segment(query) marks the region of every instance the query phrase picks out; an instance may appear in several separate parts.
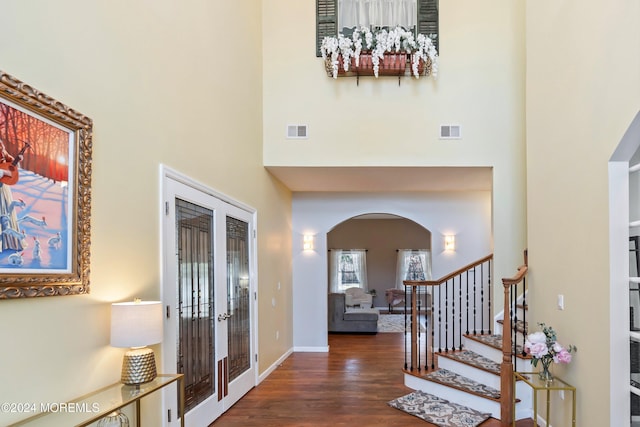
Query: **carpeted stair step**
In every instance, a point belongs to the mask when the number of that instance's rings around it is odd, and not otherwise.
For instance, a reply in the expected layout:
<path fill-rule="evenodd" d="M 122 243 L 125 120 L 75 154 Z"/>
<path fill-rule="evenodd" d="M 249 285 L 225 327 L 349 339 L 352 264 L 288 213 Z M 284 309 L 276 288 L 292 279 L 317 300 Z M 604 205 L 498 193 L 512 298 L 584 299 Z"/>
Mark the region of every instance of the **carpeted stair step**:
<path fill-rule="evenodd" d="M 405 384 L 410 387 L 416 389 L 420 389 L 444 399 L 460 404 L 484 413 L 490 413 L 493 418 L 500 418 L 500 392 L 496 389 L 455 373 L 446 369 L 439 369 L 421 377 L 419 382 L 407 381 L 405 376 Z"/>
<path fill-rule="evenodd" d="M 492 374 L 500 375 L 500 364 L 492 360 L 474 352 L 467 350 L 458 351 L 438 354 L 438 366 L 442 365 L 440 358 L 450 359 L 473 367 Z"/>
<path fill-rule="evenodd" d="M 515 325 L 512 325 L 512 328 L 518 332 L 524 335 L 527 330 L 528 332 L 528 322 L 525 322 L 521 320 L 517 320 Z M 496 322 L 504 327 L 504 321 L 501 319 Z"/>
<path fill-rule="evenodd" d="M 503 358 L 502 347 L 502 335 L 496 334 L 490 335 L 464 335 L 463 348 L 470 351 L 477 353 L 497 363 L 501 363 Z M 516 345 L 516 358 L 514 362 L 514 369 L 523 372 L 528 372 L 532 371 L 531 361 L 531 357 L 528 355 L 523 356 L 523 348 L 521 344 Z"/>
<path fill-rule="evenodd" d="M 466 349 L 458 351 L 446 353 L 437 354 L 437 366 L 492 388 L 500 389 L 500 364 L 475 352 Z"/>
<path fill-rule="evenodd" d="M 463 376 L 455 373 L 446 369 L 439 369 L 424 376 L 423 378 L 427 380 L 460 390 L 464 392 L 495 401 L 499 401 L 500 395 L 499 390 L 485 385 Z"/>
<path fill-rule="evenodd" d="M 470 334 L 468 335 L 464 335 L 466 339 L 476 341 L 500 351 L 502 351 L 502 334 L 480 335 L 474 335 Z M 523 348 L 521 344 L 516 344 L 516 356 L 522 358 L 527 359 L 531 356 L 522 356 L 523 352 Z"/>
<path fill-rule="evenodd" d="M 469 350 L 462 350 L 448 353 L 442 353 L 437 355 L 437 366 L 488 386 L 496 389 L 500 389 L 500 363 Z"/>

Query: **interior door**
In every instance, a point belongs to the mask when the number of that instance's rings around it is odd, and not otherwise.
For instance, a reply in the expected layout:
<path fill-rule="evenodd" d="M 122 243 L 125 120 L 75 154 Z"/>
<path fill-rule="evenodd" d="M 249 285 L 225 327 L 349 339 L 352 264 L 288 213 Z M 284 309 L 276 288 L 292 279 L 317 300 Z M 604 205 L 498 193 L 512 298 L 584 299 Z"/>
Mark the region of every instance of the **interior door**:
<path fill-rule="evenodd" d="M 256 384 L 256 374 L 254 321 L 255 317 L 254 254 L 254 222 L 252 213 L 222 200 L 209 192 L 165 176 L 164 182 L 163 269 L 163 301 L 166 307 L 165 332 L 162 346 L 163 372 L 176 372 L 185 374 L 185 424 L 196 427 L 209 425 Z M 168 425 L 177 425 L 181 414 L 177 414 L 176 392 L 169 391 L 164 395 Z"/>
<path fill-rule="evenodd" d="M 218 362 L 218 368 L 224 385 L 229 384 L 223 389 L 225 400 L 225 409 L 231 406 L 245 394 L 249 389 L 255 385 L 255 360 L 252 342 L 252 307 L 255 300 L 255 293 L 250 285 L 252 274 L 252 268 L 250 250 L 253 239 L 252 217 L 247 212 L 237 208 L 230 206 L 225 210 L 224 223 L 219 225 L 226 230 L 224 252 L 226 256 L 224 270 L 220 269 L 224 276 L 219 280 L 225 284 L 224 292 L 225 298 L 219 299 L 219 307 L 217 321 L 220 325 L 220 331 L 218 345 L 221 350 Z"/>

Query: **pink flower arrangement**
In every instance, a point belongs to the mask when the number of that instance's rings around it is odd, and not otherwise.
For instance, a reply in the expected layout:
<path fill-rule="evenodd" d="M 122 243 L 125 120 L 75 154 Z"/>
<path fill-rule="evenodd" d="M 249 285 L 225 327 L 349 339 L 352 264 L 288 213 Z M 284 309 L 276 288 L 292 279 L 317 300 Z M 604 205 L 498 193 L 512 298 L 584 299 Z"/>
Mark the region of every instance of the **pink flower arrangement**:
<path fill-rule="evenodd" d="M 547 326 L 543 323 L 538 323 L 542 328 L 542 332 L 535 332 L 528 335 L 525 342 L 524 347 L 525 352 L 532 356 L 532 364 L 535 368 L 539 361 L 542 363 L 544 371 L 548 371 L 549 366 L 551 362 L 567 364 L 571 362 L 572 358 L 572 352 L 578 351 L 576 347 L 572 345 L 565 347 L 558 343 L 556 333 L 552 327 Z"/>

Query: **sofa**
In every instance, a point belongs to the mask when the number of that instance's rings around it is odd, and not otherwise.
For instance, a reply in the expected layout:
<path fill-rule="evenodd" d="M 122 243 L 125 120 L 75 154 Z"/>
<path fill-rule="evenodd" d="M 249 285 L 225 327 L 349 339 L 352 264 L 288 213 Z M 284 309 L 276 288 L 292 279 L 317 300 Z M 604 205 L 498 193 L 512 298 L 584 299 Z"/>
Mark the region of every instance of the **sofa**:
<path fill-rule="evenodd" d="M 346 295 L 343 293 L 330 293 L 328 297 L 328 331 L 335 333 L 351 333 L 376 334 L 379 313 L 377 309 L 369 308 L 347 308 L 345 299 Z"/>
<path fill-rule="evenodd" d="M 345 289 L 345 301 L 347 307 L 359 306 L 362 308 L 372 308 L 372 301 L 373 299 L 371 294 L 366 293 L 364 289 L 359 287 L 353 287 Z"/>

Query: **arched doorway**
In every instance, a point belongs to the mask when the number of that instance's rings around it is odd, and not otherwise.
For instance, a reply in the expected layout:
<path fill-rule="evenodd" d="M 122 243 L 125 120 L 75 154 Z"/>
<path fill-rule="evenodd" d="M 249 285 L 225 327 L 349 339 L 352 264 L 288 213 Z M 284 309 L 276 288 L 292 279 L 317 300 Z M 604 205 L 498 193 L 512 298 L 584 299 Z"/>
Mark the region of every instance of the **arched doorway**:
<path fill-rule="evenodd" d="M 347 192 L 317 192 L 295 193 L 292 202 L 292 263 L 293 351 L 328 352 L 327 316 L 328 256 L 327 234 L 339 224 L 359 215 L 382 212 L 406 218 L 428 229 L 431 233 L 432 277 L 438 278 L 491 252 L 492 244 L 491 191 L 474 192 L 437 192 L 421 193 L 407 192 L 390 194 L 374 192 L 351 193 Z M 456 251 L 446 251 L 444 245 L 445 235 L 456 235 Z M 313 237 L 313 250 L 304 250 L 304 236 Z"/>
<path fill-rule="evenodd" d="M 373 295 L 373 307 L 384 307 L 388 305 L 385 296 L 385 290 L 398 287 L 398 252 L 406 250 L 418 250 L 428 252 L 428 259 L 424 266 L 420 264 L 426 279 L 431 279 L 431 231 L 411 220 L 401 216 L 385 213 L 369 213 L 350 218 L 334 226 L 327 234 L 327 246 L 329 251 L 361 249 L 366 251 L 366 290 Z M 328 266 L 330 270 L 328 274 L 330 283 L 335 274 L 331 274 L 332 264 L 330 256 Z"/>

